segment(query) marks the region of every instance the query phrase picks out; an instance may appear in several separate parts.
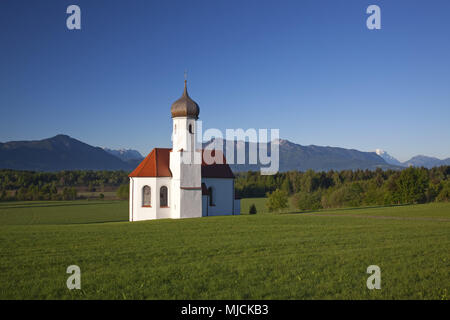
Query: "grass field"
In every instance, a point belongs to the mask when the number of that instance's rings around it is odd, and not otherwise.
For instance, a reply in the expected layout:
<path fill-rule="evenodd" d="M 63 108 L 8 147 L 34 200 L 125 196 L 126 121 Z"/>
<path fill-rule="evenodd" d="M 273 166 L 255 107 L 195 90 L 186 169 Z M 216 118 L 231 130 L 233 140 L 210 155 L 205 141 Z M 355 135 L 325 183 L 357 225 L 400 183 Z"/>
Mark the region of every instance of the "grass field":
<path fill-rule="evenodd" d="M 127 201 L 75 201 L 71 202 L 30 202 L 0 203 L 0 299 L 245 299 L 450 299 L 450 203 L 395 207 L 329 210 L 313 213 L 291 214 L 263 214 L 249 215 L 177 220 L 164 220 L 127 223 Z M 82 289 L 69 291 L 66 287 L 66 267 L 73 264 L 81 268 Z M 366 267 L 377 264 L 381 269 L 381 290 L 368 290 L 366 286 Z M 242 205 L 243 212 L 249 200 L 244 199 Z"/>
<path fill-rule="evenodd" d="M 251 204 L 255 204 L 257 210 L 257 214 L 263 214 L 270 213 L 267 208 L 266 206 L 266 202 L 267 198 L 244 198 L 246 199 L 241 199 L 241 214 L 248 214 Z M 293 198 L 290 198 L 288 204 L 288 208 L 282 210 L 282 212 L 294 212 L 298 211 L 293 204 L 292 199 Z"/>
<path fill-rule="evenodd" d="M 247 198 L 245 199 L 241 199 L 241 214 L 247 214 L 249 213 L 249 209 L 252 204 L 255 204 L 257 210 L 257 214 L 265 213 L 269 213 L 265 205 L 266 201 L 266 198 Z"/>

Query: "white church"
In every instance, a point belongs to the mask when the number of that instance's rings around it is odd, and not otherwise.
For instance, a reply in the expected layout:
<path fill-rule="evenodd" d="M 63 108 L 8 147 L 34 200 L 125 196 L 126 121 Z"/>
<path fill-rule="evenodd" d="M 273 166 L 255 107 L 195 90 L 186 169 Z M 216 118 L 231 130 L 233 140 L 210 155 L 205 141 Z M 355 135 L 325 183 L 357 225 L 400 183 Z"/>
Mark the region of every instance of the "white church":
<path fill-rule="evenodd" d="M 219 156 L 222 161 L 204 161 L 203 156 L 206 151 L 196 149 L 196 138 L 197 121 L 200 110 L 198 104 L 189 97 L 185 80 L 184 92 L 181 97 L 171 105 L 171 113 L 173 121 L 172 136 L 172 149 L 166 148 L 154 148 L 150 153 L 129 176 L 130 184 L 129 221 L 138 221 L 154 219 L 175 218 L 173 219 L 225 215 L 235 215 L 240 214 L 240 200 L 235 198 L 234 181 L 234 176 L 222 153 L 214 150 L 211 154 L 216 160 Z M 199 161 L 187 161 L 183 159 L 196 159 Z"/>

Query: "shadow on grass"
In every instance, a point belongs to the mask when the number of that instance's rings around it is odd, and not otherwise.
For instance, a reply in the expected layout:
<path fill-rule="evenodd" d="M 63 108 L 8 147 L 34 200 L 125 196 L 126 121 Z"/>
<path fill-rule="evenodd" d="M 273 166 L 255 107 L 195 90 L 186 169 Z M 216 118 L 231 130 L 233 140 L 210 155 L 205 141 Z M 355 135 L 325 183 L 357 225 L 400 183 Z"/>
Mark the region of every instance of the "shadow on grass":
<path fill-rule="evenodd" d="M 297 214 L 316 213 L 320 213 L 334 211 L 351 211 L 367 209 L 384 208 L 409 206 L 413 204 L 395 204 L 393 205 L 385 205 L 371 206 L 357 207 L 337 208 L 322 209 L 316 210 L 295 211 L 283 212 L 280 214 Z"/>
<path fill-rule="evenodd" d="M 88 225 L 99 224 L 114 223 L 118 223 L 129 222 L 129 220 L 128 219 L 124 219 L 122 220 L 105 220 L 82 222 L 74 222 L 56 223 L 50 223 L 45 225 Z"/>
<path fill-rule="evenodd" d="M 104 201 L 106 202 L 101 202 L 81 203 L 72 203 L 44 204 L 35 204 L 31 203 L 28 205 L 24 205 L 22 204 L 18 205 L 0 206 L 0 210 L 5 209 L 18 209 L 29 208 L 50 207 L 60 207 L 75 206 L 79 206 L 105 204 L 115 204 L 118 202 L 116 201 L 112 202 L 108 202 Z"/>

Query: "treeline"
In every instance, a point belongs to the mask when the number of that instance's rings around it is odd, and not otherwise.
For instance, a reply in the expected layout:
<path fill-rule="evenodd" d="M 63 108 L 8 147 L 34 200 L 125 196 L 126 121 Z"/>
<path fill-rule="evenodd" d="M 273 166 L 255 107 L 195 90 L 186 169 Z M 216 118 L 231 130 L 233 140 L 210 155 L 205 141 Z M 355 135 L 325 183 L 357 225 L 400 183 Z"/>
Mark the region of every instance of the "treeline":
<path fill-rule="evenodd" d="M 13 200 L 73 200 L 77 198 L 77 188 L 83 187 L 88 191 L 92 192 L 97 190 L 101 190 L 108 186 L 117 187 L 128 182 L 128 174 L 124 171 L 85 171 L 81 170 L 75 171 L 62 171 L 53 173 L 49 172 L 18 171 L 16 170 L 0 170 L 0 201 Z"/>
<path fill-rule="evenodd" d="M 422 168 L 408 168 L 400 171 L 392 170 L 384 171 L 380 169 L 373 171 L 368 170 L 315 172 L 311 170 L 304 172 L 293 171 L 268 175 L 262 175 L 258 172 L 237 173 L 235 182 L 236 194 L 242 198 L 264 197 L 278 189 L 277 195 L 285 195 L 291 198 L 297 208 L 304 210 L 339 207 L 370 205 L 382 205 L 431 202 L 436 201 L 450 201 L 450 166 L 442 166 L 430 169 Z M 101 190 L 106 187 L 117 187 L 117 197 L 127 199 L 128 173 L 123 171 L 63 171 L 54 173 L 10 170 L 0 170 L 0 201 L 11 200 L 70 200 L 78 198 L 77 191 L 81 187 L 90 192 Z"/>
<path fill-rule="evenodd" d="M 305 172 L 292 171 L 269 176 L 261 175 L 257 172 L 237 173 L 235 182 L 236 192 L 241 198 L 256 197 L 263 197 L 271 194 L 277 190 L 275 194 L 277 198 L 283 195 L 290 196 L 296 207 L 301 210 L 313 210 L 322 208 L 351 207 L 370 205 L 382 205 L 420 203 L 436 201 L 450 201 L 450 166 L 442 166 L 429 169 L 412 167 L 400 171 L 392 170 L 385 171 L 378 169 L 374 171 L 366 170 L 352 170 L 320 172 L 309 171 Z"/>

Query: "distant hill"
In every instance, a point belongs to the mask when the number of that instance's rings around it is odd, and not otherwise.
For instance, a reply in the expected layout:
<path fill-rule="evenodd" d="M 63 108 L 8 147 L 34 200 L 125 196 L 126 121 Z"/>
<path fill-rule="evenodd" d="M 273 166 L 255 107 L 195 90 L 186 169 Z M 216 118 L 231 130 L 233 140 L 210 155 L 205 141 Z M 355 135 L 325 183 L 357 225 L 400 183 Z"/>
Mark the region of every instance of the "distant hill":
<path fill-rule="evenodd" d="M 418 155 L 403 163 L 404 166 L 410 166 L 431 168 L 433 167 L 445 165 L 450 165 L 450 158 L 445 159 L 441 160 L 437 158 L 433 157 L 430 157 L 422 155 Z"/>
<path fill-rule="evenodd" d="M 414 156 L 410 160 L 403 162 L 398 161 L 398 160 L 390 155 L 386 152 L 380 149 L 376 149 L 376 153 L 381 157 L 389 164 L 405 167 L 413 166 L 416 167 L 424 167 L 429 168 L 441 166 L 446 165 L 450 165 L 450 158 L 444 159 L 443 160 L 433 157 L 426 156 L 422 155 Z"/>
<path fill-rule="evenodd" d="M 132 170 L 134 167 L 99 147 L 94 147 L 65 135 L 58 135 L 48 139 L 33 141 L 15 141 L 4 143 L 0 143 L 0 168 L 4 168 L 22 170 L 47 171 L 74 170 Z"/>
<path fill-rule="evenodd" d="M 143 160 L 144 158 L 137 150 L 127 149 L 122 149 L 116 150 L 107 148 L 103 148 L 105 151 L 113 155 L 126 162 L 130 160 Z"/>
<path fill-rule="evenodd" d="M 310 145 L 304 146 L 285 140 L 280 140 L 272 143 L 279 143 L 280 161 L 280 171 L 287 171 L 294 170 L 305 171 L 309 169 L 317 171 L 356 169 L 368 169 L 373 170 L 377 168 L 388 169 L 401 169 L 401 167 L 388 164 L 386 161 L 374 152 L 362 152 L 357 150 L 335 147 Z M 259 170 L 260 165 L 240 164 L 242 165 L 234 164 L 230 166 L 235 171 Z M 233 143 L 225 140 L 220 140 L 216 139 L 205 143 L 204 147 L 208 146 L 219 149 L 221 143 L 224 147 L 229 143 Z M 256 147 L 253 143 L 246 142 L 244 147 L 248 156 L 249 147 Z M 235 155 L 235 164 L 237 159 L 237 151 L 240 146 L 234 141 Z M 246 163 L 249 163 L 247 155 Z"/>
<path fill-rule="evenodd" d="M 119 150 L 114 150 L 106 148 L 95 147 L 65 135 L 58 135 L 51 138 L 34 141 L 13 141 L 0 144 L 0 169 L 8 169 L 42 171 L 81 170 L 120 170 L 131 171 L 142 161 L 143 157 L 138 151 L 125 149 Z M 280 164 L 279 171 L 287 171 L 294 170 L 305 171 L 309 169 L 320 171 L 353 169 L 366 169 L 373 170 L 377 168 L 388 169 L 401 169 L 409 165 L 430 167 L 444 165 L 450 165 L 450 158 L 444 160 L 423 156 L 417 156 L 406 162 L 395 165 L 388 162 L 375 152 L 363 152 L 358 150 L 335 147 L 310 145 L 304 146 L 285 140 L 280 140 L 273 142 L 279 144 L 280 158 Z M 233 143 L 235 150 L 235 164 L 237 157 L 237 150 L 243 147 L 246 151 L 246 164 L 241 165 L 233 164 L 230 166 L 234 172 L 253 170 L 258 171 L 261 166 L 257 164 L 249 164 L 248 153 L 249 148 L 258 147 L 254 144 L 231 142 L 222 141 L 224 148 L 229 143 Z M 221 140 L 216 139 L 204 143 L 204 147 L 211 145 L 218 148 Z M 390 157 L 387 153 L 383 153 L 384 158 Z"/>

